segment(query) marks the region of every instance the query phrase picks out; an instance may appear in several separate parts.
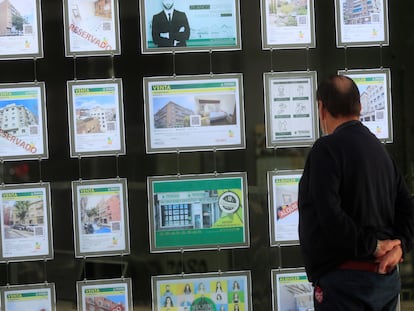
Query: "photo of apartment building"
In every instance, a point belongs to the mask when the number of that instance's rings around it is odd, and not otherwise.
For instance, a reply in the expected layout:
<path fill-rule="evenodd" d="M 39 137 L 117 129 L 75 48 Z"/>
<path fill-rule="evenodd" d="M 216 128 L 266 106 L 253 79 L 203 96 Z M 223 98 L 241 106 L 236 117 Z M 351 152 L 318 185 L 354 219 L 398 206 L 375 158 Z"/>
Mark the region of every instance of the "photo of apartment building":
<path fill-rule="evenodd" d="M 193 105 L 193 109 L 177 104 L 175 99 L 170 100 L 160 109 L 154 114 L 154 124 L 155 128 L 175 128 L 195 126 L 224 125 L 236 124 L 236 103 L 234 94 L 229 96 L 218 96 L 213 98 L 209 98 L 201 96 L 192 99 Z"/>
<path fill-rule="evenodd" d="M 100 106 L 96 106 L 90 109 L 86 108 L 76 109 L 77 127 L 77 134 L 96 133 L 103 133 L 116 130 L 116 112 L 114 108 L 104 108 Z"/>
<path fill-rule="evenodd" d="M 0 128 L 2 131 L 7 132 L 16 136 L 28 135 L 33 134 L 37 135 L 38 133 L 37 129 L 38 123 L 38 119 L 36 115 L 24 105 L 20 104 L 13 103 L 0 107 Z"/>
<path fill-rule="evenodd" d="M 361 121 L 365 122 L 366 121 L 371 121 L 382 120 L 386 117 L 385 115 L 385 100 L 386 100 L 384 87 L 381 85 L 371 85 L 373 86 L 368 86 L 365 90 L 361 92 L 360 100 L 362 109 L 361 110 Z"/>
<path fill-rule="evenodd" d="M 344 23 L 345 25 L 358 24 L 365 24 L 380 23 L 380 16 L 382 8 L 381 4 L 379 0 L 345 0 L 343 3 L 343 9 Z"/>

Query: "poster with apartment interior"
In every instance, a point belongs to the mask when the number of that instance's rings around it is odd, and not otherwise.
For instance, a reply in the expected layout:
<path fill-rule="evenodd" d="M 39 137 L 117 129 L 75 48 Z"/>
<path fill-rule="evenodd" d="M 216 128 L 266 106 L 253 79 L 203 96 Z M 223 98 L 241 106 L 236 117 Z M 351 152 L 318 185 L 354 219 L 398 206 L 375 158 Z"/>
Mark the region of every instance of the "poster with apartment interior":
<path fill-rule="evenodd" d="M 0 0 L 0 59 L 16 59 L 39 58 L 43 58 L 43 43 L 42 34 L 41 11 L 41 0 Z"/>
<path fill-rule="evenodd" d="M 299 48 L 313 48 L 316 46 L 315 33 L 314 8 L 314 0 L 261 0 L 262 39 L 262 45 L 264 49 L 276 49 Z"/>
<path fill-rule="evenodd" d="M 79 80 L 67 82 L 68 94 L 69 115 L 70 145 L 71 157 L 100 156 L 121 154 L 125 154 L 124 122 L 123 109 L 122 84 L 121 79 L 106 79 L 102 80 Z"/>
<path fill-rule="evenodd" d="M 64 22 L 65 48 L 66 56 L 73 56 L 120 55 L 119 17 L 118 0 L 64 0 Z"/>
<path fill-rule="evenodd" d="M 301 72 L 274 72 L 264 73 L 263 77 L 264 81 L 266 140 L 266 148 L 309 146 L 316 140 L 318 135 L 317 124 L 317 110 L 315 106 L 315 96 L 314 91 L 316 88 L 316 71 L 311 71 Z"/>
<path fill-rule="evenodd" d="M 23 310 L 28 311 L 56 311 L 56 301 L 55 284 L 46 282 L 41 284 L 13 285 L 11 285 L 0 287 L 0 293 L 2 304 L 2 310 L 9 311 Z"/>
<path fill-rule="evenodd" d="M 335 0 L 336 41 L 338 47 L 373 46 L 384 46 L 389 45 L 388 14 L 388 0 Z"/>
<path fill-rule="evenodd" d="M 45 84 L 42 82 L 34 82 L 32 83 L 0 84 L 0 159 L 5 161 L 14 160 L 48 158 L 48 146 L 46 116 L 45 89 Z"/>
<path fill-rule="evenodd" d="M 360 120 L 377 138 L 384 142 L 389 143 L 393 141 L 392 111 L 391 92 L 391 73 L 389 68 L 378 68 L 380 69 L 348 70 L 343 70 L 338 72 L 351 78 L 352 78 L 358 87 L 360 94 L 361 109 Z"/>
<path fill-rule="evenodd" d="M 153 305 L 152 310 L 161 310 L 159 311 L 174 310 L 181 311 L 200 310 L 233 311 L 233 310 L 246 311 L 252 310 L 251 291 L 251 276 L 250 271 L 233 271 L 229 272 L 192 274 L 168 275 L 153 276 L 151 280 L 152 288 Z"/>
<path fill-rule="evenodd" d="M 122 311 L 133 311 L 132 286 L 132 280 L 129 278 L 120 278 L 118 279 L 85 280 L 76 282 L 77 296 L 77 310 L 82 310 L 86 311 L 99 310 Z"/>
<path fill-rule="evenodd" d="M 308 281 L 305 270 L 301 267 L 296 269 L 275 269 L 271 270 L 272 293 L 273 297 L 273 311 L 290 311 L 294 310 L 301 311 L 314 311 L 313 296 L 313 285 Z"/>
<path fill-rule="evenodd" d="M 146 153 L 188 151 L 207 150 L 240 149 L 245 148 L 243 91 L 241 74 L 223 74 L 223 75 L 160 77 L 144 78 L 145 127 L 146 133 Z"/>
<path fill-rule="evenodd" d="M 129 254 L 130 250 L 129 239 L 129 227 L 127 189 L 127 181 L 123 178 L 118 178 L 114 179 L 92 180 L 72 181 L 72 190 L 74 222 L 75 257 L 87 257 L 122 254 L 122 255 Z"/>
<path fill-rule="evenodd" d="M 53 258 L 52 246 L 53 248 L 52 237 L 50 195 L 50 187 L 49 183 L 38 183 L 34 184 L 26 184 L 4 185 L 0 190 L 0 221 L 1 229 L 0 233 L 1 237 L 1 261 L 9 261 L 40 260 Z"/>
<path fill-rule="evenodd" d="M 151 53 L 193 52 L 205 52 L 223 50 L 241 50 L 240 0 L 200 0 L 168 1 L 167 5 L 172 4 L 172 10 L 178 11 L 182 13 L 181 15 L 172 13 L 172 18 L 164 9 L 162 0 L 143 0 L 139 2 L 139 10 L 141 25 L 141 49 L 144 54 Z M 178 36 L 175 31 L 163 32 L 171 27 L 165 26 L 172 22 L 173 23 L 177 22 L 183 25 L 178 31 Z M 185 23 L 182 16 L 186 17 L 190 29 L 186 29 Z M 170 40 L 170 36 L 174 36 L 177 40 L 176 41 Z M 186 38 L 185 43 L 181 41 L 183 37 Z"/>
<path fill-rule="evenodd" d="M 148 177 L 147 181 L 148 195 L 148 203 L 150 222 L 150 252 L 177 251 L 184 249 L 193 249 L 197 250 L 206 249 L 248 247 L 250 242 L 248 231 L 247 178 L 246 173 L 227 173 L 215 175 L 210 174 L 198 175 L 189 175 L 157 177 Z"/>
<path fill-rule="evenodd" d="M 298 187 L 300 179 L 302 175 L 302 170 L 277 170 L 267 172 L 268 185 L 269 205 L 270 242 L 271 246 L 284 245 L 295 245 L 299 244 L 298 229 L 299 218 L 298 203 Z"/>

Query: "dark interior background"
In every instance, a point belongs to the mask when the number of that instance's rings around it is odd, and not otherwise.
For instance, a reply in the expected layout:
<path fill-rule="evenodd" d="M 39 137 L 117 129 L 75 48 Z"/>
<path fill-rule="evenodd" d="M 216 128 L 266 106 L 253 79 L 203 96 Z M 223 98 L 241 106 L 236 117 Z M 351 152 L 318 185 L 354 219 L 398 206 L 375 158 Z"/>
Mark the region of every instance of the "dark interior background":
<path fill-rule="evenodd" d="M 260 0 L 241 0 L 242 50 L 201 53 L 141 55 L 138 0 L 119 0 L 122 55 L 113 57 L 80 57 L 75 60 L 64 56 L 62 0 L 42 0 L 42 11 L 44 42 L 44 58 L 36 61 L 30 60 L 0 61 L 0 83 L 33 81 L 35 77 L 46 84 L 49 149 L 49 159 L 40 161 L 16 161 L 0 163 L 1 183 L 37 182 L 41 179 L 51 183 L 55 259 L 47 262 L 20 262 L 0 265 L 0 284 L 26 284 L 46 281 L 55 282 L 58 306 L 64 302 L 76 302 L 75 281 L 84 279 L 119 277 L 124 269 L 133 282 L 134 307 L 151 310 L 151 275 L 238 270 L 251 270 L 252 276 L 253 310 L 272 310 L 270 270 L 275 268 L 302 267 L 302 261 L 298 246 L 277 248 L 269 246 L 269 237 L 266 171 L 274 169 L 302 169 L 309 148 L 294 148 L 263 151 L 261 143 L 264 121 L 263 72 L 272 71 L 317 70 L 318 81 L 342 68 L 354 69 L 391 67 L 393 112 L 394 142 L 386 147 L 397 160 L 410 188 L 414 193 L 414 156 L 413 147 L 414 125 L 413 85 L 414 25 L 414 1 L 389 1 L 390 46 L 340 49 L 335 47 L 334 0 L 315 0 L 316 36 L 317 48 L 308 50 L 282 50 L 266 51 L 261 49 Z M 146 155 L 145 149 L 142 80 L 143 76 L 166 76 L 176 74 L 210 74 L 210 65 L 214 73 L 243 73 L 247 148 L 243 150 Z M 157 175 L 184 174 L 210 173 L 216 171 L 221 172 L 248 172 L 251 247 L 245 249 L 153 254 L 149 253 L 149 244 L 146 177 Z M 110 78 L 113 64 L 116 78 L 122 78 L 123 86 L 127 154 L 118 158 L 109 156 L 77 159 L 70 159 L 66 91 L 66 81 L 73 79 L 75 66 L 77 79 Z M 74 259 L 71 189 L 70 181 L 80 179 L 109 178 L 118 176 L 128 178 L 131 243 L 131 255 L 81 259 Z M 401 267 L 403 284 L 402 309 L 409 310 L 409 302 L 414 299 L 413 263 L 409 255 Z M 22 176 L 15 173 L 22 166 L 28 166 L 28 175 Z"/>

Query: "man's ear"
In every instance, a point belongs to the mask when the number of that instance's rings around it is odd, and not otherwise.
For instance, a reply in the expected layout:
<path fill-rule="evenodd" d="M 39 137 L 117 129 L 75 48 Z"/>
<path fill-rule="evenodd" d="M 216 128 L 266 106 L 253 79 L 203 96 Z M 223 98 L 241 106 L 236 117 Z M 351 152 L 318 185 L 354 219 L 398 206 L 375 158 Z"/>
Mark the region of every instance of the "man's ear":
<path fill-rule="evenodd" d="M 325 109 L 323 104 L 321 100 L 319 100 L 318 103 L 318 107 L 320 120 L 324 120 L 326 116 L 326 109 Z"/>

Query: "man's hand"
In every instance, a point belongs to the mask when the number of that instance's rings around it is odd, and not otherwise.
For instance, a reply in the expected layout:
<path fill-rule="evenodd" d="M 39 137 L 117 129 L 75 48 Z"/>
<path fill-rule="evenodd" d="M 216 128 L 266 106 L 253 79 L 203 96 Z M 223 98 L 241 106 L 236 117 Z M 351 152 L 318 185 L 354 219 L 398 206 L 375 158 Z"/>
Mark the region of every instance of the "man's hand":
<path fill-rule="evenodd" d="M 378 240 L 376 249 L 373 255 L 377 258 L 382 257 L 394 248 L 394 247 L 399 246 L 401 245 L 401 241 L 397 239 L 393 240 Z"/>
<path fill-rule="evenodd" d="M 400 244 L 399 244 L 395 246 L 384 255 L 376 258 L 375 262 L 379 263 L 378 272 L 380 274 L 385 274 L 391 272 L 396 266 L 398 264 L 403 261 L 402 256 L 402 249 Z"/>

